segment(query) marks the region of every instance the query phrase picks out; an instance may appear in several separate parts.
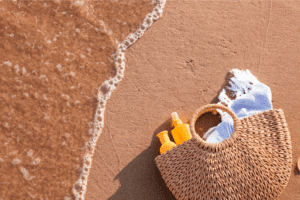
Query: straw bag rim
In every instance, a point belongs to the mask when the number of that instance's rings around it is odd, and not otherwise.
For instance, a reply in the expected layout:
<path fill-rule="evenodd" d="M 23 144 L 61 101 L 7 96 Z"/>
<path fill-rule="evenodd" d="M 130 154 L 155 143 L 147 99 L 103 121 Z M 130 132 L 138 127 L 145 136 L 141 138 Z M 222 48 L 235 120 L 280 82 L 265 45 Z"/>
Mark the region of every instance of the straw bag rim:
<path fill-rule="evenodd" d="M 193 115 L 190 121 L 190 129 L 192 137 L 192 140 L 197 143 L 200 148 L 207 149 L 208 151 L 217 152 L 225 149 L 232 146 L 234 143 L 238 134 L 239 130 L 241 130 L 241 124 L 240 120 L 234 112 L 229 108 L 228 107 L 221 104 L 208 104 L 197 109 Z M 199 136 L 195 130 L 195 124 L 198 118 L 205 113 L 217 110 L 218 109 L 219 109 L 226 112 L 232 117 L 234 125 L 234 130 L 230 137 L 218 143 L 211 143 L 206 141 Z"/>

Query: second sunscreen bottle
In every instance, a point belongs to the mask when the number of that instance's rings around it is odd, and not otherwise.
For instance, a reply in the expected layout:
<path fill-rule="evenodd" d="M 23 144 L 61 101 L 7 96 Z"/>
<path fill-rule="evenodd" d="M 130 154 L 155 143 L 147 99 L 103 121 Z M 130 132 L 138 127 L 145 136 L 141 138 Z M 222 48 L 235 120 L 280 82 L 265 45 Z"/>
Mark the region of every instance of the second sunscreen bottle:
<path fill-rule="evenodd" d="M 174 128 L 171 132 L 173 137 L 176 144 L 176 145 L 181 144 L 185 141 L 186 141 L 192 138 L 189 127 L 189 124 L 183 124 L 181 120 L 179 118 L 177 112 L 174 112 L 170 115 L 172 115 L 172 119 L 174 127 Z"/>

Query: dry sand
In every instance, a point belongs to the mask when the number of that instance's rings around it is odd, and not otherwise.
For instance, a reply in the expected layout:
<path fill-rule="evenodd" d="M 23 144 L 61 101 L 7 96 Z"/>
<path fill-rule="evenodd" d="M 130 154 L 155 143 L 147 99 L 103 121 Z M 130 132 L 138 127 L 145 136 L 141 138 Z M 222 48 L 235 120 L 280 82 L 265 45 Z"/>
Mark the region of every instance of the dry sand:
<path fill-rule="evenodd" d="M 299 183 L 300 175 L 296 168 L 296 158 L 300 156 L 299 145 L 300 141 L 298 120 L 300 116 L 298 111 L 300 107 L 299 98 L 300 84 L 299 55 L 300 49 L 299 30 L 300 6 L 297 1 L 177 1 L 171 1 L 166 2 L 163 17 L 154 24 L 139 41 L 126 52 L 126 67 L 125 77 L 119 85 L 108 102 L 105 114 L 105 127 L 98 141 L 90 174 L 86 199 L 99 199 L 120 200 L 135 199 L 152 200 L 175 199 L 164 183 L 155 165 L 154 159 L 159 153 L 160 142 L 156 136 L 162 130 L 170 130 L 170 114 L 176 110 L 185 123 L 197 108 L 214 101 L 224 83 L 228 71 L 233 68 L 248 69 L 263 83 L 271 88 L 273 96 L 273 106 L 284 110 L 291 134 L 293 150 L 293 169 L 288 185 L 278 199 L 293 200 L 300 197 Z"/>

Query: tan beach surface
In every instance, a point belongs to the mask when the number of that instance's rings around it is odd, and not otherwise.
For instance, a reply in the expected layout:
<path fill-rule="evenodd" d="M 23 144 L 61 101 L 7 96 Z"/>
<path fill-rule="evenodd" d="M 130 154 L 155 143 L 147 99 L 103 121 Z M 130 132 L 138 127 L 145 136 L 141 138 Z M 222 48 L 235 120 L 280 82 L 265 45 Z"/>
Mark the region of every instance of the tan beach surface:
<path fill-rule="evenodd" d="M 103 132 L 98 140 L 88 183 L 86 199 L 98 199 L 121 200 L 133 199 L 154 200 L 170 200 L 175 199 L 164 183 L 155 164 L 154 159 L 159 153 L 160 142 L 156 136 L 160 131 L 171 130 L 171 113 L 177 111 L 181 119 L 185 122 L 189 120 L 195 110 L 208 103 L 215 102 L 220 90 L 226 82 L 227 72 L 233 68 L 242 69 L 249 69 L 260 81 L 271 88 L 274 108 L 280 108 L 284 110 L 291 134 L 293 153 L 293 167 L 290 181 L 278 199 L 287 200 L 294 200 L 300 198 L 300 174 L 296 167 L 296 159 L 300 156 L 299 113 L 300 104 L 299 99 L 300 83 L 299 57 L 300 47 L 299 33 L 300 21 L 300 4 L 296 1 L 174 1 L 169 0 L 166 4 L 162 18 L 155 22 L 142 38 L 127 50 L 125 76 L 108 101 Z"/>

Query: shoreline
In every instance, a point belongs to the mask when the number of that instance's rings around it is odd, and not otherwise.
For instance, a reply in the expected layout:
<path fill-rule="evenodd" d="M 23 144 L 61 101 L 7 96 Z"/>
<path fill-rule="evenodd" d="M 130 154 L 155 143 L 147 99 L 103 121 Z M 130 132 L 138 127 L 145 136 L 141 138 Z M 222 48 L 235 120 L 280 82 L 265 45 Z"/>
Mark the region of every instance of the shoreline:
<path fill-rule="evenodd" d="M 125 52 L 129 46 L 133 45 L 138 39 L 142 37 L 145 31 L 150 28 L 152 24 L 162 16 L 163 8 L 166 0 L 157 0 L 156 6 L 154 7 L 152 12 L 148 14 L 142 22 L 134 33 L 128 35 L 122 43 L 118 45 L 117 51 L 112 56 L 115 61 L 114 63 L 116 68 L 116 75 L 112 77 L 107 80 L 99 87 L 98 98 L 98 104 L 95 113 L 92 132 L 93 136 L 90 141 L 88 141 L 84 147 L 90 150 L 84 157 L 84 164 L 83 168 L 85 169 L 81 175 L 80 174 L 79 179 L 75 184 L 73 190 L 76 196 L 76 199 L 83 199 L 86 192 L 86 187 L 88 179 L 89 173 L 92 163 L 96 144 L 101 134 L 104 123 L 104 115 L 107 102 L 113 92 L 118 84 L 122 81 L 124 75 L 125 67 Z M 84 188 L 81 190 L 77 190 L 77 188 Z"/>

